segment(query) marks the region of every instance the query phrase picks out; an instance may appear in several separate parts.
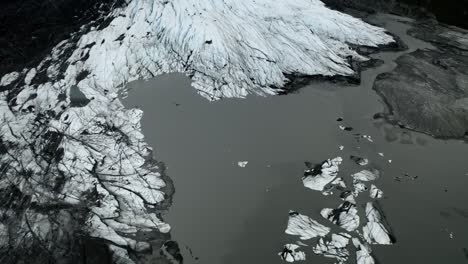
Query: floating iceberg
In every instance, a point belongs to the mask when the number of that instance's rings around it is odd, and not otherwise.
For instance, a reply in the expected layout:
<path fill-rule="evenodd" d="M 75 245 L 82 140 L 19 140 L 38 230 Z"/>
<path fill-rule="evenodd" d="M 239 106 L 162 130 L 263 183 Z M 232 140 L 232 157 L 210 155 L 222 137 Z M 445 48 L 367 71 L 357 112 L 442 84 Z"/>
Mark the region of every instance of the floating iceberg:
<path fill-rule="evenodd" d="M 388 245 L 393 244 L 393 242 L 389 232 L 382 222 L 383 221 L 383 217 L 379 211 L 371 201 L 366 204 L 366 216 L 368 220 L 367 224 L 363 228 L 363 236 L 369 244 L 375 244 Z"/>
<path fill-rule="evenodd" d="M 335 224 L 350 232 L 355 230 L 359 227 L 360 221 L 359 214 L 358 216 L 358 211 L 355 204 L 347 201 L 343 202 L 338 208 L 334 209 L 329 208 L 325 208 L 321 210 L 321 215 Z"/>
<path fill-rule="evenodd" d="M 328 234 L 331 229 L 321 224 L 309 217 L 298 213 L 299 212 L 291 211 L 289 214 L 289 218 L 287 228 L 284 232 L 287 234 L 300 236 L 300 239 L 305 240 L 310 239 L 316 237 L 322 237 Z"/>
<path fill-rule="evenodd" d="M 331 234 L 331 240 L 325 242 L 324 238 L 320 238 L 318 244 L 312 249 L 315 254 L 326 256 L 325 257 L 333 258 L 337 260 L 339 264 L 344 263 L 348 260 L 349 256 L 349 252 L 346 248 L 351 238 L 350 234 L 342 233 L 337 234 Z"/>
<path fill-rule="evenodd" d="M 337 176 L 342 159 L 341 156 L 333 159 L 329 159 L 320 164 L 306 170 L 303 178 L 302 179 L 304 186 L 313 190 L 319 191 L 323 191 L 326 185 L 332 182 Z"/>
<path fill-rule="evenodd" d="M 281 258 L 282 259 L 288 262 L 293 262 L 297 261 L 306 260 L 306 256 L 304 252 L 302 251 L 296 251 L 299 247 L 298 245 L 294 244 L 286 244 L 284 247 L 282 252 L 278 253 L 278 254 Z"/>

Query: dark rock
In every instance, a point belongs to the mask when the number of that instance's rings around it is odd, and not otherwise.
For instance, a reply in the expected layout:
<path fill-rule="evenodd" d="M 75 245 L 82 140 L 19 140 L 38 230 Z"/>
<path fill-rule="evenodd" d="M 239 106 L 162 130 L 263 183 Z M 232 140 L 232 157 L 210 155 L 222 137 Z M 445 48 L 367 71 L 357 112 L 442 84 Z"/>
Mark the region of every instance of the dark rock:
<path fill-rule="evenodd" d="M 390 121 L 397 122 L 400 126 L 442 138 L 462 138 L 468 129 L 468 57 L 460 54 L 465 44 L 461 43 L 458 50 L 454 47 L 442 51 L 418 50 L 400 57 L 395 62 L 399 65 L 391 72 L 382 74 L 377 77 L 373 87 L 376 92 L 383 97 L 389 112 L 392 116 Z M 445 36 L 455 35 L 452 44 L 460 41 L 459 31 L 444 31 Z M 425 35 L 425 38 L 440 39 L 436 36 L 432 37 Z"/>

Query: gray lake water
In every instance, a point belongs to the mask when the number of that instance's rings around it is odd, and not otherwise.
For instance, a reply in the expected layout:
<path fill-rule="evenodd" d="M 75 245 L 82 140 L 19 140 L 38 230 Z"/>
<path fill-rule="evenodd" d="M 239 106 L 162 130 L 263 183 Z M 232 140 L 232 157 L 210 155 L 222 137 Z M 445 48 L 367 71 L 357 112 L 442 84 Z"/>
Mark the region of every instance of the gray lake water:
<path fill-rule="evenodd" d="M 301 179 L 307 161 L 318 163 L 326 159 L 341 156 L 345 162 L 340 169 L 341 176 L 346 177 L 359 169 L 348 160 L 350 155 L 360 155 L 369 158 L 373 166 L 383 171 L 383 177 L 375 184 L 386 193 L 381 204 L 398 242 L 391 246 L 373 246 L 374 253 L 380 263 L 388 264 L 425 263 L 468 263 L 464 249 L 468 247 L 468 145 L 460 141 L 437 140 L 425 135 L 396 128 L 372 118 L 374 114 L 383 111 L 385 105 L 371 88 L 375 75 L 392 69 L 395 65 L 392 61 L 402 53 L 384 52 L 372 56 L 386 61 L 384 65 L 363 72 L 361 86 L 343 85 L 316 81 L 293 94 L 267 97 L 248 96 L 244 99 L 228 99 L 210 102 L 198 95 L 187 77 L 179 74 L 164 75 L 148 81 L 139 81 L 129 84 L 130 93 L 123 103 L 128 107 L 139 107 L 145 112 L 142 123 L 146 140 L 155 150 L 156 158 L 167 165 L 169 176 L 174 180 L 176 191 L 173 204 L 165 220 L 172 225 L 172 237 L 180 243 L 186 263 L 223 264 L 283 263 L 277 255 L 285 243 L 298 241 L 295 237 L 284 234 L 290 209 L 296 210 L 330 226 L 318 213 L 325 207 L 335 207 L 340 203 L 338 197 L 326 196 L 303 187 Z M 390 16 L 380 16 L 375 20 L 402 38 L 412 51 L 417 48 L 430 48 L 430 45 L 406 35 L 407 25 Z M 331 259 L 315 256 L 307 249 L 307 263 L 334 263 Z M 353 133 L 370 134 L 375 142 L 355 141 Z M 397 181 L 393 178 L 402 176 L 406 173 L 419 178 L 412 180 Z M 353 132 L 342 131 L 338 128 L 340 124 L 352 126 Z M 238 167 L 237 161 L 250 161 L 245 168 Z M 342 116 L 345 120 L 340 123 L 335 120 Z"/>

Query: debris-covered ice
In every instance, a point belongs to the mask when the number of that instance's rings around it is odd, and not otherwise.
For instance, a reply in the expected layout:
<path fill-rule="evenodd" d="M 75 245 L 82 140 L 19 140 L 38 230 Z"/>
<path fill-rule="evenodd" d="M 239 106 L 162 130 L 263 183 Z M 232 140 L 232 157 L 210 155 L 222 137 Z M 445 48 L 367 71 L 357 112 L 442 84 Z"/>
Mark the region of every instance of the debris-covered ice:
<path fill-rule="evenodd" d="M 282 260 L 289 262 L 293 262 L 297 261 L 306 260 L 306 254 L 302 251 L 297 251 L 297 249 L 301 246 L 294 244 L 286 244 L 284 247 L 282 252 L 278 253 Z"/>
<path fill-rule="evenodd" d="M 321 224 L 309 217 L 305 215 L 300 214 L 292 210 L 289 214 L 289 218 L 287 228 L 284 232 L 287 234 L 300 236 L 300 239 L 305 240 L 310 239 L 316 237 L 322 237 L 328 234 L 331 229 Z"/>

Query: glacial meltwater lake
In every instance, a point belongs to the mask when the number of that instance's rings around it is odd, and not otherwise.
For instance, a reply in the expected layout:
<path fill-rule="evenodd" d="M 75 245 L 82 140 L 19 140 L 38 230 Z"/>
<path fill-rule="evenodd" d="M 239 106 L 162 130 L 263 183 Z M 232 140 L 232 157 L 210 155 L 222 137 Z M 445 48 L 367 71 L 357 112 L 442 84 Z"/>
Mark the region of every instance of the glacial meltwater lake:
<path fill-rule="evenodd" d="M 382 52 L 372 56 L 385 61 L 384 65 L 363 71 L 361 85 L 349 85 L 315 81 L 291 95 L 265 97 L 249 96 L 244 99 L 227 99 L 211 102 L 202 97 L 191 87 L 189 78 L 179 74 L 164 75 L 148 81 L 137 81 L 130 84 L 128 97 L 123 100 L 126 108 L 139 107 L 144 111 L 142 124 L 146 142 L 155 149 L 156 159 L 166 163 L 168 176 L 173 179 L 176 191 L 171 208 L 164 218 L 172 227 L 172 236 L 180 245 L 186 264 L 236 264 L 283 263 L 278 254 L 286 243 L 295 243 L 299 238 L 285 234 L 289 210 L 295 210 L 329 226 L 333 225 L 320 215 L 320 210 L 325 207 L 335 208 L 341 201 L 336 196 L 326 196 L 304 187 L 301 180 L 305 168 L 304 161 L 319 163 L 326 159 L 341 156 L 344 160 L 339 175 L 345 178 L 360 169 L 348 159 L 351 154 L 368 158 L 372 166 L 382 171 L 382 178 L 375 183 L 385 194 L 380 203 L 396 239 L 396 244 L 389 246 L 372 246 L 374 255 L 381 264 L 408 264 L 412 263 L 441 264 L 468 263 L 468 145 L 462 141 L 450 140 L 437 140 L 422 134 L 405 130 L 372 118 L 375 113 L 383 112 L 384 106 L 379 97 L 372 89 L 374 78 L 380 73 L 391 70 L 395 65 L 392 61 L 401 54 L 419 48 L 430 48 L 430 44 L 415 39 L 405 34 L 408 25 L 391 16 L 380 16 L 376 19 L 409 46 L 410 50 L 402 52 Z M 306 246 L 307 263 L 336 263 L 333 259 L 316 256 Z M 354 133 L 372 136 L 373 142 L 364 139 L 356 140 Z M 351 126 L 353 131 L 341 131 L 340 125 Z M 237 165 L 239 161 L 249 161 L 245 168 Z M 336 122 L 339 117 L 343 117 L 343 122 Z M 302 241 L 312 246 L 310 241 Z"/>

